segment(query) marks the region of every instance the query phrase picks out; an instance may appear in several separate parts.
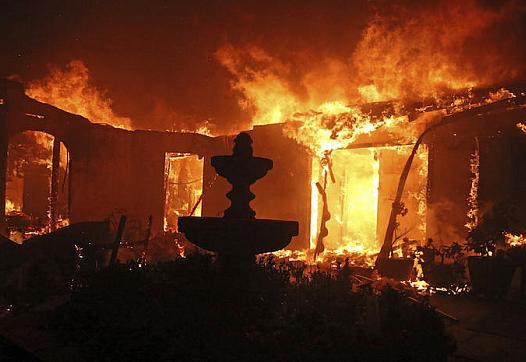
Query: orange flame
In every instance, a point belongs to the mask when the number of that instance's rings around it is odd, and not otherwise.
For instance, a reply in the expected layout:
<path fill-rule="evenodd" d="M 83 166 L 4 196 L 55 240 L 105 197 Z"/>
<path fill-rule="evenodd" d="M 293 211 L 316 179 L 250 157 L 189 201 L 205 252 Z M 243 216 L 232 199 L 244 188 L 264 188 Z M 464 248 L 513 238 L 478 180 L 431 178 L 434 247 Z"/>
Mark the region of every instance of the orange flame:
<path fill-rule="evenodd" d="M 26 92 L 28 96 L 40 101 L 48 103 L 69 112 L 81 115 L 87 118 L 94 123 L 102 123 L 111 125 L 115 127 L 127 129 L 132 129 L 131 122 L 129 118 L 117 116 L 112 109 L 112 101 L 106 97 L 104 93 L 90 84 L 90 77 L 88 69 L 82 61 L 76 60 L 70 62 L 65 69 L 52 68 L 50 74 L 43 79 L 29 83 Z"/>
<path fill-rule="evenodd" d="M 479 172 L 480 164 L 480 150 L 479 143 L 478 139 L 475 139 L 475 148 L 472 154 L 470 159 L 471 183 L 470 189 L 467 200 L 468 202 L 467 222 L 465 226 L 470 231 L 474 229 L 478 225 L 479 219 L 478 191 L 480 176 Z"/>
<path fill-rule="evenodd" d="M 514 70 L 498 60 L 499 55 L 487 48 L 484 53 L 474 56 L 462 51 L 472 42 L 483 41 L 483 34 L 494 25 L 505 20 L 517 10 L 512 1 L 498 9 L 481 6 L 473 0 L 458 2 L 439 2 L 431 8 L 420 9 L 416 11 L 394 5 L 396 9 L 388 14 L 374 16 L 366 28 L 351 60 L 357 79 L 358 92 L 362 100 L 372 102 L 395 99 L 420 99 L 426 97 L 438 97 L 445 92 L 484 85 L 492 85 L 495 81 L 514 75 Z"/>

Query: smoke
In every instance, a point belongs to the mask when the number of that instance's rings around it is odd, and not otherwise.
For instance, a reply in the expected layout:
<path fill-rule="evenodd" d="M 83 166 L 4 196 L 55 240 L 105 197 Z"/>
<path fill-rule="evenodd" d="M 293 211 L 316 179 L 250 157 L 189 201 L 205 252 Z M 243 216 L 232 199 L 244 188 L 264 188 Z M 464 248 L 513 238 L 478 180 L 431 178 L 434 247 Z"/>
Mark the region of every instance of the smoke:
<path fill-rule="evenodd" d="M 349 104 L 394 100 L 416 100 L 433 97 L 437 99 L 452 92 L 477 87 L 501 86 L 511 82 L 523 81 L 525 74 L 525 67 L 521 57 L 525 53 L 522 39 L 526 7 L 515 1 L 493 2 L 468 0 L 464 1 L 427 1 L 417 4 L 412 1 L 372 1 L 371 14 L 356 44 L 337 43 L 337 48 L 306 48 L 299 51 L 293 47 L 290 52 L 271 53 L 272 45 L 256 42 L 239 45 L 226 43 L 215 53 L 216 59 L 232 74 L 231 89 L 238 94 L 240 107 L 251 112 L 255 124 L 274 123 L 290 119 L 294 113 L 318 109 L 323 104 L 329 102 L 341 102 Z M 335 46 L 333 40 L 326 43 Z"/>
<path fill-rule="evenodd" d="M 367 101 L 375 101 L 399 98 L 419 98 L 436 96 L 443 92 L 472 87 L 491 86 L 517 80 L 524 72 L 524 65 L 508 56 L 512 53 L 520 50 L 515 47 L 521 43 L 518 32 L 510 31 L 525 14 L 525 7 L 514 1 L 503 2 L 499 5 L 490 6 L 481 1 L 469 0 L 461 2 L 455 1 L 424 2 L 424 5 L 416 6 L 411 2 L 384 4 L 372 18 L 363 33 L 362 39 L 350 58 L 355 75 L 359 93 Z"/>
<path fill-rule="evenodd" d="M 520 1 L 467 0 L 463 1 L 393 1 L 293 0 L 285 2 L 210 1 L 186 2 L 141 1 L 127 2 L 87 2 L 73 0 L 67 4 L 57 4 L 58 12 L 52 12 L 45 2 L 24 6 L 22 2 L 11 2 L 0 16 L 0 31 L 6 35 L 6 48 L 0 60 L 1 76 L 17 74 L 24 80 L 43 79 L 47 64 L 66 65 L 73 59 L 80 59 L 89 72 L 89 84 L 98 90 L 104 90 L 101 101 L 113 100 L 110 105 L 114 112 L 132 120 L 131 127 L 149 129 L 195 129 L 206 122 L 218 133 L 230 133 L 249 128 L 252 123 L 283 121 L 295 113 L 316 109 L 325 102 L 357 103 L 395 99 L 415 99 L 433 97 L 465 87 L 501 86 L 526 80 L 524 61 L 526 53 L 526 9 Z"/>
<path fill-rule="evenodd" d="M 451 214 L 454 212 L 459 212 L 458 206 L 448 199 L 444 199 L 432 204 L 427 204 L 427 230 L 426 234 L 434 240 L 439 242 L 440 245 L 444 242 L 464 240 L 467 234 L 467 230 L 462 230 L 454 226 L 451 222 Z"/>

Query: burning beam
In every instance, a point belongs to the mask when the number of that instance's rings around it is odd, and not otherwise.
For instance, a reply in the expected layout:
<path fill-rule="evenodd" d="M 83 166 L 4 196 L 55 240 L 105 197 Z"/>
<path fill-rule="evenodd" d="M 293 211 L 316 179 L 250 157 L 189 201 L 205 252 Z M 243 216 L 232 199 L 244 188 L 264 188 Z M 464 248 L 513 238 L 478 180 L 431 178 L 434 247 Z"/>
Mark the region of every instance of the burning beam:
<path fill-rule="evenodd" d="M 57 211 L 58 205 L 59 181 L 60 175 L 60 140 L 55 137 L 53 141 L 52 161 L 51 184 L 50 207 L 50 227 L 51 231 L 56 230 L 57 225 L 58 209 Z"/>

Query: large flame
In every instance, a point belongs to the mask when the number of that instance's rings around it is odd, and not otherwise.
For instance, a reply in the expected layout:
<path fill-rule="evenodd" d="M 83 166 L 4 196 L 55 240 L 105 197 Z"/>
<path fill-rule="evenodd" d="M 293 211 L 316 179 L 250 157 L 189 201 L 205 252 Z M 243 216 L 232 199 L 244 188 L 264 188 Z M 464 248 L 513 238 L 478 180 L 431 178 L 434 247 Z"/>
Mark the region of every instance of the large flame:
<path fill-rule="evenodd" d="M 117 116 L 112 109 L 112 101 L 100 90 L 90 84 L 90 77 L 88 69 L 82 61 L 75 60 L 70 62 L 65 69 L 56 68 L 52 68 L 50 74 L 44 78 L 30 83 L 26 90 L 26 94 L 31 97 L 40 101 L 53 105 L 66 111 L 84 116 L 94 123 L 102 123 L 125 129 L 132 129 L 131 121 L 129 118 Z"/>
<path fill-rule="evenodd" d="M 498 62 L 493 53 L 489 51 L 470 57 L 464 50 L 469 47 L 469 42 L 477 42 L 490 27 L 504 19 L 513 12 L 514 7 L 510 5 L 498 9 L 481 6 L 473 0 L 458 2 L 438 2 L 430 8 L 414 6 L 408 7 L 393 5 L 395 11 L 373 17 L 366 28 L 360 41 L 352 56 L 352 64 L 356 75 L 359 94 L 367 102 L 402 98 L 417 99 L 440 96 L 446 92 L 487 84 L 493 84 L 497 76 L 492 72 L 481 72 L 478 66 L 482 65 L 493 71 L 498 70 L 507 73 L 511 70 L 503 70 L 504 64 Z M 502 78 L 503 74 L 499 74 L 498 79 Z"/>

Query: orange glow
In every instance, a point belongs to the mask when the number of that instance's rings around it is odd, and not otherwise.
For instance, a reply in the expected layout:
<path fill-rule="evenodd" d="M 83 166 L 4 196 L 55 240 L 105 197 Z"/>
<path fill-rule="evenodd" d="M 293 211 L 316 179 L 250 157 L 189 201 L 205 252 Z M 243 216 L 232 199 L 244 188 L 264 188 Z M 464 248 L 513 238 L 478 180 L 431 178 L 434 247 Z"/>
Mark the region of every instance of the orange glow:
<path fill-rule="evenodd" d="M 194 155 L 171 153 L 167 153 L 165 157 L 165 200 L 164 231 L 173 231 L 177 229 L 177 221 L 179 216 L 189 216 L 200 197 L 203 191 L 202 183 L 203 169 L 203 160 Z M 199 203 L 194 212 L 193 216 L 201 216 L 201 203 Z"/>
<path fill-rule="evenodd" d="M 19 212 L 21 211 L 21 206 L 20 204 L 16 204 L 12 201 L 6 197 L 5 210 L 6 213 Z"/>
<path fill-rule="evenodd" d="M 104 95 L 104 93 L 90 84 L 90 78 L 88 69 L 82 61 L 75 60 L 69 63 L 64 70 L 57 68 L 53 68 L 48 76 L 40 80 L 29 83 L 25 94 L 35 99 L 55 106 L 71 113 L 82 115 L 95 123 L 102 123 L 111 125 L 115 127 L 127 129 L 132 129 L 131 122 L 129 118 L 117 116 L 112 109 L 112 101 Z"/>
<path fill-rule="evenodd" d="M 467 219 L 466 228 L 470 231 L 474 229 L 478 225 L 479 219 L 478 193 L 478 189 L 480 177 L 479 171 L 480 165 L 480 150 L 479 143 L 478 139 L 475 139 L 475 148 L 471 156 L 470 160 L 471 182 L 470 190 L 467 198 L 468 206 Z"/>
<path fill-rule="evenodd" d="M 516 246 L 526 246 L 526 236 L 525 236 L 521 234 L 517 235 L 507 232 L 505 234 L 504 232 L 505 242 L 506 244 L 513 247 Z"/>
<path fill-rule="evenodd" d="M 518 123 L 517 122 L 516 127 L 519 129 L 524 133 L 526 133 L 526 124 L 522 123 Z"/>
<path fill-rule="evenodd" d="M 328 202 L 332 216 L 327 225 L 329 232 L 325 245 L 327 250 L 331 250 L 339 254 L 347 252 L 362 253 L 374 253 L 378 247 L 376 236 L 379 176 L 379 164 L 374 149 L 362 149 L 358 150 L 338 150 L 333 152 L 334 171 L 336 180 L 335 184 L 329 183 L 327 187 Z"/>
<path fill-rule="evenodd" d="M 439 2 L 431 9 L 413 12 L 402 19 L 404 9 L 388 14 L 375 16 L 368 24 L 351 58 L 359 95 L 364 102 L 373 102 L 396 99 L 408 99 L 437 98 L 448 92 L 489 84 L 513 72 L 503 62 L 499 63 L 492 54 L 486 53 L 476 59 L 477 63 L 465 58 L 461 51 L 467 43 L 513 12 L 513 3 L 497 11 L 488 7 L 483 7 L 473 0 L 460 2 Z M 481 71 L 478 67 L 488 68 L 488 71 Z"/>
<path fill-rule="evenodd" d="M 332 183 L 328 177 L 326 189 L 328 205 L 332 217 L 326 224 L 330 234 L 324 239 L 325 250 L 318 259 L 329 262 L 336 256 L 350 257 L 352 264 L 373 265 L 375 256 L 379 251 L 385 230 L 391 203 L 394 197 L 399 176 L 404 163 L 411 151 L 411 146 L 352 149 L 340 149 L 332 152 L 332 167 L 336 182 Z M 407 215 L 399 217 L 399 226 L 396 233 L 400 238 L 405 237 L 419 241 L 424 240 L 426 231 L 426 215 L 427 201 L 426 196 L 428 161 L 428 148 L 422 147 L 417 154 L 414 167 L 409 176 L 403 201 L 408 209 Z M 320 225 L 321 199 L 315 186 L 312 189 L 311 209 L 310 242 L 311 250 L 315 249 Z M 317 182 L 324 183 L 325 168 L 320 166 L 320 161 L 314 157 L 312 168 L 312 185 Z"/>

